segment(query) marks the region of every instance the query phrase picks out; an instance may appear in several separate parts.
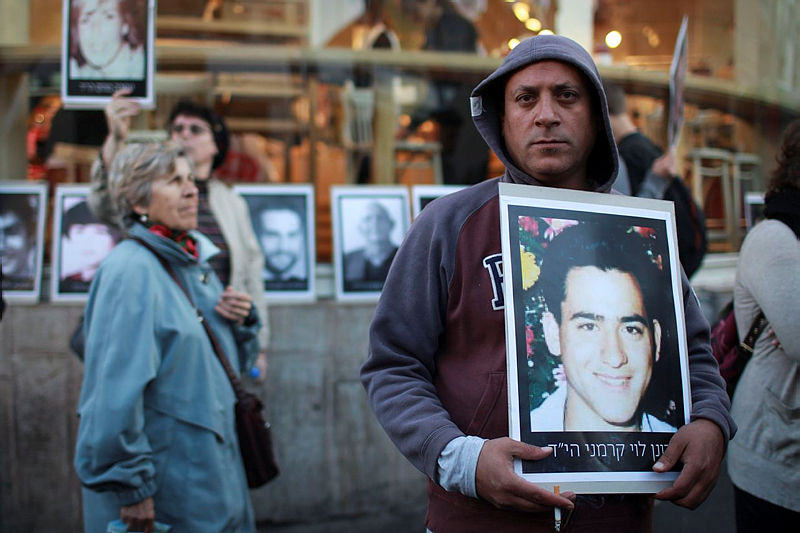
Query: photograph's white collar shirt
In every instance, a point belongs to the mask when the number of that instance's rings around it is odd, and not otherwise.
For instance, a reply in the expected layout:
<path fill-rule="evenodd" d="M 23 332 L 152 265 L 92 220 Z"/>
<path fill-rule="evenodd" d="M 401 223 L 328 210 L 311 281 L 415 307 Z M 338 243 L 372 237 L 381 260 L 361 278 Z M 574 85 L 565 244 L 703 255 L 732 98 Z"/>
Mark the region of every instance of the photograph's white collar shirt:
<path fill-rule="evenodd" d="M 538 407 L 532 410 L 530 414 L 531 424 L 531 431 L 537 431 L 560 432 L 564 431 L 564 415 L 568 385 L 565 384 L 560 386 Z M 642 431 L 649 432 L 675 432 L 676 428 L 647 413 L 643 413 L 640 425 Z"/>

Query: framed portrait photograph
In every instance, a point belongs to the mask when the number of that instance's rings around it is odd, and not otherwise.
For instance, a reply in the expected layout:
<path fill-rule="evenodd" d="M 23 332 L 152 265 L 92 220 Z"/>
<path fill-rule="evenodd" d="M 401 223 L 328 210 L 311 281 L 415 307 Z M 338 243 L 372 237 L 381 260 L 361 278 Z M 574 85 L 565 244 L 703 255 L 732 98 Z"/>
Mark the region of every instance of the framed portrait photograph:
<path fill-rule="evenodd" d="M 331 188 L 334 252 L 335 292 L 337 299 L 345 301 L 377 301 L 394 257 L 410 225 L 409 195 L 407 187 L 387 186 L 337 186 Z"/>
<path fill-rule="evenodd" d="M 515 468 L 524 478 L 553 491 L 553 486 L 579 493 L 653 493 L 671 485 L 680 471 L 656 473 L 651 469 L 678 428 L 688 423 L 691 407 L 683 300 L 673 205 L 665 201 L 500 183 L 500 200 L 507 352 L 510 437 L 529 444 L 553 447 L 553 454 L 541 461 L 517 461 Z"/>
<path fill-rule="evenodd" d="M 53 212 L 51 291 L 51 299 L 55 302 L 81 302 L 87 299 L 90 286 L 96 271 L 102 261 L 118 243 L 121 237 L 118 231 L 97 219 L 91 211 L 86 201 L 90 189 L 89 185 L 58 185 L 55 192 Z"/>
<path fill-rule="evenodd" d="M 39 301 L 41 286 L 44 243 L 45 217 L 47 206 L 47 183 L 40 183 L 2 181 L 0 185 L 0 265 L 2 265 L 2 295 L 8 302 L 35 303 Z"/>
<path fill-rule="evenodd" d="M 269 301 L 312 301 L 316 298 L 315 271 L 315 239 L 314 192 L 312 184 L 280 185 L 263 184 L 259 185 L 238 185 L 234 188 L 246 201 L 254 231 L 264 256 L 264 266 L 263 277 L 265 293 Z"/>
<path fill-rule="evenodd" d="M 424 207 L 434 200 L 467 187 L 463 185 L 413 185 L 411 190 L 412 198 L 412 208 L 414 220 L 418 216 Z"/>
<path fill-rule="evenodd" d="M 765 207 L 765 192 L 747 192 L 744 197 L 746 231 L 748 231 L 764 218 L 763 212 Z"/>
<path fill-rule="evenodd" d="M 63 0 L 62 48 L 61 65 L 61 98 L 66 108 L 104 108 L 115 91 L 127 88 L 130 92 L 128 96 L 145 108 L 154 108 L 154 42 L 155 0 Z"/>

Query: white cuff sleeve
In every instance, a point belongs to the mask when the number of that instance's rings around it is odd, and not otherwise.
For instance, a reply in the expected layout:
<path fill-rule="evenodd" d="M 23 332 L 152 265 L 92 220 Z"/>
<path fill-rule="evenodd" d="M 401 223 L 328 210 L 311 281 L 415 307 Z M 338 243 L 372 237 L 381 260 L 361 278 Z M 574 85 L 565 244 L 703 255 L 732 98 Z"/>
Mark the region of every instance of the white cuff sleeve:
<path fill-rule="evenodd" d="M 458 492 L 469 497 L 478 498 L 475 481 L 478 459 L 483 446 L 486 440 L 475 436 L 462 436 L 454 439 L 446 445 L 438 459 L 437 483 L 447 491 Z"/>

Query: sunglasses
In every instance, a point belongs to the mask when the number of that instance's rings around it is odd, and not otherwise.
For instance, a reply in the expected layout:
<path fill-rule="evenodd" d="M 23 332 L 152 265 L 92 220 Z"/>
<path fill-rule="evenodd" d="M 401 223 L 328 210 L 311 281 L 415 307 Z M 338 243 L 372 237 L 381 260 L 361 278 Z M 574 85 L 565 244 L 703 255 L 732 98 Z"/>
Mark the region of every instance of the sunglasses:
<path fill-rule="evenodd" d="M 176 124 L 171 126 L 171 131 L 177 134 L 181 134 L 185 128 L 194 136 L 196 136 L 205 133 L 210 133 L 210 129 L 196 124 L 186 125 L 180 124 Z"/>

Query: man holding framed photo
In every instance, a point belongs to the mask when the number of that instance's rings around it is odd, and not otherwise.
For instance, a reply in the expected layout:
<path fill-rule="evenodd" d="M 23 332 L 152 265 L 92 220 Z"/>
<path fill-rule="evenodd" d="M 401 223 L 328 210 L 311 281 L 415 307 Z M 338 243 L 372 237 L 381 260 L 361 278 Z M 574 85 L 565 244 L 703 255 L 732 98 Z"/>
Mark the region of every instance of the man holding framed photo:
<path fill-rule="evenodd" d="M 618 158 L 600 78 L 591 56 L 577 43 L 561 36 L 539 36 L 526 40 L 509 53 L 501 66 L 474 89 L 471 100 L 472 117 L 481 135 L 505 166 L 504 175 L 439 199 L 420 214 L 397 253 L 383 289 L 370 332 L 370 354 L 360 373 L 374 413 L 401 452 L 429 477 L 427 527 L 433 533 L 498 531 L 527 533 L 553 530 L 553 508 L 575 509 L 570 527 L 571 532 L 651 532 L 653 499 L 648 495 L 605 495 L 601 497 L 555 494 L 523 479 L 511 468 L 515 458 L 534 461 L 549 457 L 553 448 L 531 446 L 509 438 L 503 279 L 498 181 L 606 193 L 610 191 L 618 170 Z M 679 461 L 685 466 L 673 485 L 655 496 L 693 509 L 703 502 L 715 485 L 727 441 L 737 430 L 729 412 L 729 402 L 709 344 L 709 329 L 686 277 L 681 276 L 693 405 L 690 423 L 679 428 L 653 469 L 665 473 Z"/>

